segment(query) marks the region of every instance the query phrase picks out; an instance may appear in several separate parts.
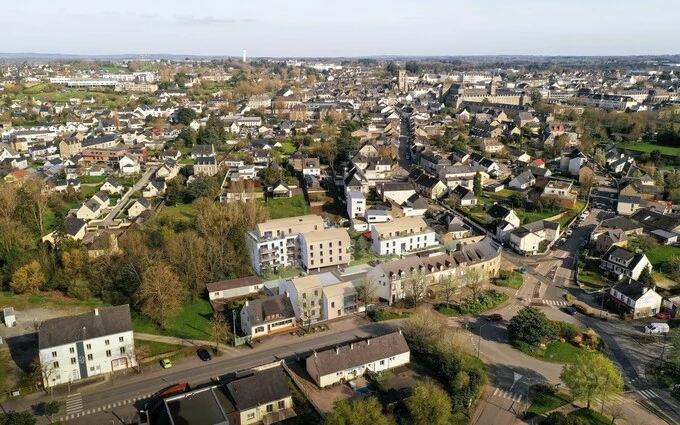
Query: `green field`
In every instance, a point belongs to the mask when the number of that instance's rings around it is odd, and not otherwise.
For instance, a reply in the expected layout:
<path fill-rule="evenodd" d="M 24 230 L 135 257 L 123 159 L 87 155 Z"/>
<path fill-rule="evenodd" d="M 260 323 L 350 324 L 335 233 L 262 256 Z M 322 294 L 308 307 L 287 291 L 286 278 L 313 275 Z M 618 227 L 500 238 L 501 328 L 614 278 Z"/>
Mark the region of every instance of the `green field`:
<path fill-rule="evenodd" d="M 655 150 L 659 150 L 663 155 L 674 156 L 680 154 L 680 147 L 677 147 L 658 145 L 650 143 L 626 143 L 624 144 L 618 144 L 619 147 L 625 149 L 633 151 L 644 152 L 651 152 Z"/>
<path fill-rule="evenodd" d="M 151 341 L 136 339 L 135 344 L 136 347 L 144 346 L 148 346 L 150 350 L 148 356 L 148 357 L 152 357 L 158 355 L 168 353 L 182 348 L 182 346 L 173 344 L 166 343 L 155 341 Z"/>
<path fill-rule="evenodd" d="M 569 403 L 573 400 L 569 395 L 563 393 L 559 393 L 548 387 L 534 387 L 536 392 L 534 393 L 531 404 L 527 411 L 526 419 L 541 415 L 559 408 Z"/>
<path fill-rule="evenodd" d="M 162 328 L 149 320 L 145 317 L 138 314 L 133 314 L 133 330 L 136 332 L 152 334 L 172 336 L 181 338 L 210 340 L 210 333 L 211 319 L 213 312 L 212 305 L 206 300 L 202 299 L 198 299 L 194 301 L 185 303 L 182 309 L 178 315 L 169 320 L 166 326 Z"/>
<path fill-rule="evenodd" d="M 522 274 L 515 270 L 510 275 L 508 279 L 508 285 L 510 288 L 517 289 L 521 288 L 524 282 L 524 279 Z"/>
<path fill-rule="evenodd" d="M 595 352 L 582 348 L 580 348 L 567 342 L 555 341 L 548 343 L 544 349 L 534 345 L 531 345 L 523 341 L 515 340 L 511 342 L 513 346 L 526 354 L 539 359 L 551 362 L 564 363 L 569 363 L 575 361 L 576 357 L 580 355 L 588 355 Z"/>
<path fill-rule="evenodd" d="M 77 179 L 82 183 L 80 184 L 95 184 L 104 182 L 108 177 L 109 176 L 103 175 L 101 176 L 82 176 Z"/>
<path fill-rule="evenodd" d="M 659 270 L 661 264 L 669 260 L 672 256 L 676 255 L 680 255 L 680 247 L 668 246 L 662 246 L 653 248 L 645 252 L 648 259 L 652 265 L 654 269 Z"/>
<path fill-rule="evenodd" d="M 290 142 L 281 142 L 284 154 L 285 154 L 289 155 L 294 153 L 298 150 L 294 143 Z"/>
<path fill-rule="evenodd" d="M 270 219 L 274 219 L 299 216 L 310 214 L 311 210 L 305 199 L 304 195 L 296 195 L 290 198 L 280 199 L 267 199 L 266 204 L 269 214 Z"/>
<path fill-rule="evenodd" d="M 182 220 L 189 221 L 193 219 L 195 215 L 196 206 L 192 203 L 193 204 L 177 204 L 173 206 L 164 206 L 160 211 L 157 216 L 158 220 L 165 219 Z"/>

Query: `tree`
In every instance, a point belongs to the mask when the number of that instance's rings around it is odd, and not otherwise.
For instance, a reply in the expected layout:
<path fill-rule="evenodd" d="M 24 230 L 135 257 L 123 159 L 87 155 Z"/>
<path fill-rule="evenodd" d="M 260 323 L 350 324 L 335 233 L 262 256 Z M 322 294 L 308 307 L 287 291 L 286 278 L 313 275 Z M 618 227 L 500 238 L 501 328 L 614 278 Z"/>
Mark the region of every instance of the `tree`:
<path fill-rule="evenodd" d="M 212 317 L 211 320 L 210 334 L 212 338 L 216 345 L 215 349 L 219 351 L 219 346 L 221 341 L 226 343 L 229 331 L 228 330 L 228 326 L 225 318 L 222 313 L 215 312 Z M 234 334 L 234 338 L 236 338 L 236 334 Z"/>
<path fill-rule="evenodd" d="M 364 317 L 367 317 L 368 311 L 368 305 L 374 301 L 377 295 L 377 292 L 379 288 L 379 283 L 377 280 L 370 278 L 363 278 L 360 283 L 356 288 L 357 298 L 359 302 L 363 303 L 365 309 L 364 313 Z"/>
<path fill-rule="evenodd" d="M 525 206 L 526 202 L 524 195 L 520 193 L 514 192 L 508 198 L 508 200 L 513 208 L 522 208 Z"/>
<path fill-rule="evenodd" d="M 553 334 L 549 319 L 543 312 L 533 307 L 524 307 L 509 321 L 508 329 L 512 338 L 519 339 L 531 344 L 538 344 L 547 341 Z"/>
<path fill-rule="evenodd" d="M 58 401 L 52 401 L 50 402 L 42 402 L 36 406 L 34 409 L 37 415 L 42 416 L 46 416 L 51 421 L 51 416 L 58 414 L 61 408 L 61 403 Z"/>
<path fill-rule="evenodd" d="M 46 356 L 36 356 L 31 362 L 29 366 L 28 377 L 31 382 L 38 387 L 38 383 L 44 386 L 53 378 L 56 373 L 56 369 L 52 360 Z"/>
<path fill-rule="evenodd" d="M 187 294 L 187 289 L 180 281 L 172 268 L 164 262 L 160 261 L 153 261 L 146 269 L 143 273 L 137 297 L 142 314 L 161 325 L 165 325 L 167 319 L 175 315 L 180 309 Z"/>
<path fill-rule="evenodd" d="M 565 384 L 575 399 L 586 402 L 589 410 L 592 401 L 596 399 L 605 399 L 610 396 L 623 392 L 624 384 L 622 376 L 620 372 L 612 362 L 612 361 L 600 354 L 579 355 L 575 362 L 564 366 L 560 375 L 560 378 Z"/>
<path fill-rule="evenodd" d="M 485 287 L 489 285 L 489 277 L 487 273 L 484 269 L 480 268 L 467 268 L 464 275 L 462 276 L 461 281 L 462 285 L 466 287 L 470 293 L 470 297 L 474 300 L 477 300 L 485 288 Z"/>
<path fill-rule="evenodd" d="M 457 290 L 460 284 L 459 278 L 453 274 L 448 275 L 443 277 L 443 279 L 439 283 L 440 290 L 445 299 L 446 305 L 448 308 L 450 305 L 450 300 L 453 295 Z"/>
<path fill-rule="evenodd" d="M 408 299 L 411 299 L 414 308 L 417 308 L 418 302 L 423 296 L 427 287 L 426 276 L 419 271 L 413 273 L 403 281 L 403 285 L 406 291 Z"/>
<path fill-rule="evenodd" d="M 654 287 L 655 282 L 653 276 L 651 272 L 651 265 L 646 266 L 641 272 L 639 276 L 638 281 L 647 287 Z"/>
<path fill-rule="evenodd" d="M 389 62 L 386 67 L 386 71 L 393 77 L 394 77 L 398 76 L 399 70 L 399 69 L 395 62 Z"/>
<path fill-rule="evenodd" d="M 412 395 L 406 401 L 406 407 L 409 413 L 413 425 L 449 425 L 451 418 L 451 400 L 447 393 L 436 383 L 430 379 L 418 382 L 413 388 Z"/>
<path fill-rule="evenodd" d="M 409 61 L 405 63 L 405 70 L 410 73 L 413 74 L 419 74 L 420 72 L 420 66 L 417 62 L 413 61 Z"/>
<path fill-rule="evenodd" d="M 392 425 L 394 422 L 382 412 L 382 408 L 376 397 L 368 397 L 356 399 L 349 401 L 345 399 L 338 401 L 333 410 L 327 414 L 324 420 L 324 425 Z"/>
<path fill-rule="evenodd" d="M 283 178 L 283 172 L 281 168 L 277 168 L 269 166 L 269 167 L 263 169 L 258 172 L 258 175 L 263 183 L 267 186 L 271 186 L 278 181 Z"/>
<path fill-rule="evenodd" d="M 581 195 L 586 196 L 591 188 L 594 181 L 594 173 L 592 169 L 588 167 L 584 167 L 579 170 L 579 181 L 581 188 Z"/>
<path fill-rule="evenodd" d="M 191 108 L 181 107 L 176 112 L 176 119 L 177 123 L 187 126 L 195 119 L 197 114 L 195 110 Z"/>
<path fill-rule="evenodd" d="M 12 411 L 5 415 L 0 415 L 0 424 L 7 425 L 35 425 L 37 422 L 37 418 L 29 411 Z"/>
<path fill-rule="evenodd" d="M 27 293 L 34 294 L 38 292 L 46 282 L 46 278 L 42 271 L 40 264 L 37 260 L 33 260 L 33 261 L 21 267 L 13 273 L 10 285 L 11 290 L 18 294 Z"/>
<path fill-rule="evenodd" d="M 478 197 L 482 195 L 483 193 L 482 183 L 482 179 L 481 175 L 479 171 L 477 171 L 474 176 L 473 181 L 473 191 L 475 196 Z"/>
<path fill-rule="evenodd" d="M 210 280 L 210 275 L 205 257 L 206 253 L 206 241 L 193 230 L 186 230 L 172 235 L 168 237 L 165 245 L 165 251 L 169 262 L 177 272 L 178 276 L 187 288 L 191 297 L 199 297 L 205 289 L 205 284 Z"/>

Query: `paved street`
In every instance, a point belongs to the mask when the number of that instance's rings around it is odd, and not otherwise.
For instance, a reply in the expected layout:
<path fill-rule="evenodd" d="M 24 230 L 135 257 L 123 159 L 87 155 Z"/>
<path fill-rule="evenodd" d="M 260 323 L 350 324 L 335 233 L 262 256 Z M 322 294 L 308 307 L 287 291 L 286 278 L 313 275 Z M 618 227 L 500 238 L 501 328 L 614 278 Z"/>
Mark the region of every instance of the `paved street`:
<path fill-rule="evenodd" d="M 98 226 L 107 227 L 115 224 L 114 220 L 120 212 L 127 204 L 132 194 L 143 189 L 146 185 L 153 174 L 160 166 L 149 166 L 146 172 L 139 179 L 121 198 L 116 205 L 102 221 L 98 222 Z"/>

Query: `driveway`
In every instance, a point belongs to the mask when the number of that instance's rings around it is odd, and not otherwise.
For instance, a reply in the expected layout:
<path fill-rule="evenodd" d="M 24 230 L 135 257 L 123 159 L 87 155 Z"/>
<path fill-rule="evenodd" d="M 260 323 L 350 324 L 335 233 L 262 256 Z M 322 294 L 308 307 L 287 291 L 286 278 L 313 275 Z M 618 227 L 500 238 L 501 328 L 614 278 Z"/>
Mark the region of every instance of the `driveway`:
<path fill-rule="evenodd" d="M 150 178 L 160 166 L 149 167 L 146 172 L 142 176 L 121 198 L 113 209 L 109 213 L 104 220 L 98 223 L 99 226 L 108 227 L 116 224 L 114 220 L 127 204 L 132 194 L 143 189 L 147 184 Z"/>

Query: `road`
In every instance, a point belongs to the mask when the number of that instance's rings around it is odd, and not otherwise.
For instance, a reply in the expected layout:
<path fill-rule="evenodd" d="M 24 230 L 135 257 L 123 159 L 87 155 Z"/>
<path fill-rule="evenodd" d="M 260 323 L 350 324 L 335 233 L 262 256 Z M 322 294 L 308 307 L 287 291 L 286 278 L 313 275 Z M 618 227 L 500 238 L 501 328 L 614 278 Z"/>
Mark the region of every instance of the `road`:
<path fill-rule="evenodd" d="M 98 225 L 104 227 L 108 227 L 115 224 L 114 220 L 120 212 L 127 204 L 132 194 L 143 189 L 147 184 L 150 178 L 160 166 L 156 166 L 154 167 L 150 166 L 142 176 L 121 198 L 116 205 L 102 221 L 98 222 Z"/>

